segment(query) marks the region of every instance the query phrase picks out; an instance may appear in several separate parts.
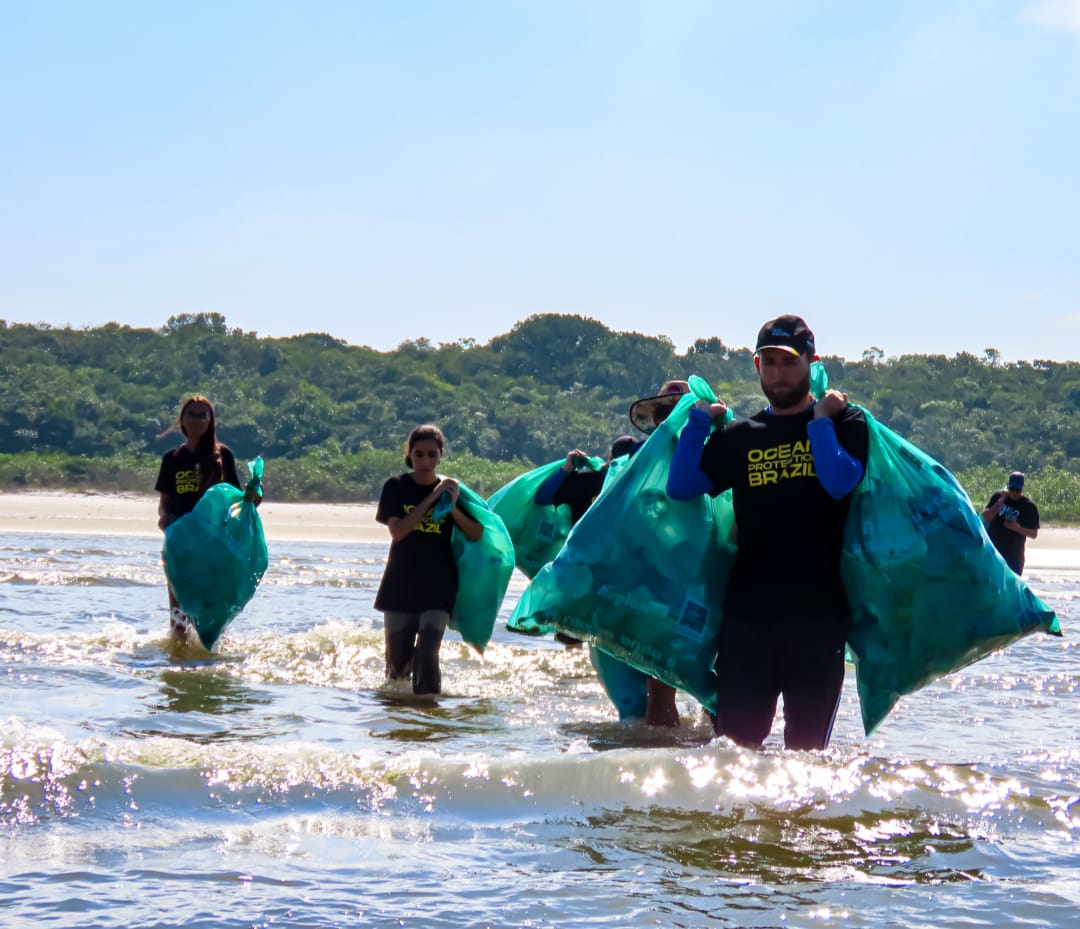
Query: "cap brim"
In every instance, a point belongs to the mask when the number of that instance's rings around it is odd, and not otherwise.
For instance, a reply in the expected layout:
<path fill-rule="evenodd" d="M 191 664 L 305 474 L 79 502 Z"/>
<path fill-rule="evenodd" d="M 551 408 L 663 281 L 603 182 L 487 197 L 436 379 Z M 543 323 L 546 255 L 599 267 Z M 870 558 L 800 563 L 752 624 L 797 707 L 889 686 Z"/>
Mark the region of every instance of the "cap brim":
<path fill-rule="evenodd" d="M 758 355 L 763 351 L 767 349 L 774 349 L 784 351 L 799 358 L 800 354 L 794 347 L 783 345 L 765 345 L 757 348 L 754 355 Z"/>

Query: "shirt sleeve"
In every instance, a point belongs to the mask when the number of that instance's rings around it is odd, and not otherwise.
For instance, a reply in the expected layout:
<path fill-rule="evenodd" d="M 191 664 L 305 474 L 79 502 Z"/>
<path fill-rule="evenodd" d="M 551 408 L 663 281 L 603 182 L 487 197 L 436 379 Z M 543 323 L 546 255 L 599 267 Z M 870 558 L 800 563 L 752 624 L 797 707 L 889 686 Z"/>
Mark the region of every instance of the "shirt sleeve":
<path fill-rule="evenodd" d="M 220 450 L 222 461 L 222 477 L 223 481 L 228 483 L 239 489 L 243 489 L 237 470 L 236 465 L 235 457 L 232 451 L 227 446 L 222 446 Z"/>
<path fill-rule="evenodd" d="M 688 420 L 679 437 L 669 470 L 666 489 L 669 497 L 678 500 L 688 500 L 713 491 L 713 483 L 709 477 L 702 469 L 703 448 L 712 426 L 712 419 L 701 410 L 693 409 L 689 412 Z"/>
<path fill-rule="evenodd" d="M 557 493 L 569 473 L 559 467 L 538 488 L 534 496 L 534 503 L 539 506 L 546 506 L 555 505 Z"/>
<path fill-rule="evenodd" d="M 396 478 L 390 478 L 384 484 L 380 497 L 375 517 L 376 521 L 386 526 L 390 518 L 401 517 L 402 513 L 402 504 L 399 484 Z"/>
<path fill-rule="evenodd" d="M 169 486 L 168 470 L 166 460 L 170 452 L 163 456 L 159 466 L 159 470 L 154 487 L 156 492 L 170 494 L 174 492 L 174 487 Z"/>
<path fill-rule="evenodd" d="M 825 417 L 811 420 L 807 425 L 807 431 L 811 446 L 815 470 L 820 484 L 833 499 L 840 500 L 847 496 L 861 480 L 864 474 L 864 465 L 840 445 L 833 420 Z"/>

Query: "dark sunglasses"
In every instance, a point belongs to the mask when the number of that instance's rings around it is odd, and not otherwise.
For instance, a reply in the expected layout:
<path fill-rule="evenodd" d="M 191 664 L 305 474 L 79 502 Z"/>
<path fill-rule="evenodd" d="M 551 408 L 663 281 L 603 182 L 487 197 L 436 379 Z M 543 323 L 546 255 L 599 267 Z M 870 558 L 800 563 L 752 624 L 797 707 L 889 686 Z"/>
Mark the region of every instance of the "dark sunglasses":
<path fill-rule="evenodd" d="M 182 414 L 186 418 L 209 420 L 211 414 L 207 411 L 197 411 L 187 410 Z"/>

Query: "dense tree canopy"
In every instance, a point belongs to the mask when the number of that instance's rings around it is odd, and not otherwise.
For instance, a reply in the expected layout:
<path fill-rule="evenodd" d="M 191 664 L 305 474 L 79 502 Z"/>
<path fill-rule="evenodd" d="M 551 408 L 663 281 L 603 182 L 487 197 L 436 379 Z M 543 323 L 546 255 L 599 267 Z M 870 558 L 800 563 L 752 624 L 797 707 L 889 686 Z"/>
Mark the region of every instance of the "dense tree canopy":
<path fill-rule="evenodd" d="M 610 330 L 592 319 L 569 315 L 533 315 L 483 346 L 469 340 L 437 345 L 421 338 L 384 353 L 318 333 L 275 339 L 228 327 L 220 313 L 173 316 L 157 331 L 111 324 L 84 330 L 0 322 L 0 485 L 10 487 L 59 486 L 149 490 L 160 455 L 178 441 L 166 434 L 185 395 L 206 393 L 217 407 L 220 437 L 243 459 L 260 454 L 267 460 L 267 486 L 281 499 L 372 500 L 385 477 L 401 469 L 401 445 L 411 427 L 427 420 L 443 427 L 453 452 L 446 469 L 488 492 L 523 469 L 560 457 L 574 445 L 602 455 L 615 436 L 631 430 L 625 413 L 633 399 L 652 394 L 664 379 L 699 374 L 740 414 L 762 405 L 750 349 L 729 347 L 718 337 L 701 337 L 682 355 L 668 339 Z M 1080 364 L 1043 361 L 1002 363 L 999 353 L 888 357 L 873 346 L 857 361 L 823 358 L 832 383 L 961 476 L 973 475 L 975 498 L 999 485 L 1002 474 L 1014 468 L 1044 474 L 1062 498 L 1080 483 Z M 1056 518 L 1079 518 L 1080 500 L 1063 501 Z"/>

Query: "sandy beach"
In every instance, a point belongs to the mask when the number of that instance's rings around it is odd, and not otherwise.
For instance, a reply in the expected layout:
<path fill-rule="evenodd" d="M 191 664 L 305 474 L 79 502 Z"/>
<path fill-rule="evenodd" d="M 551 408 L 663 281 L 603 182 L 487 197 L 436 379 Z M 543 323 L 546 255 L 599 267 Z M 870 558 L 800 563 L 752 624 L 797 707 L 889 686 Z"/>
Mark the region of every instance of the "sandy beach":
<path fill-rule="evenodd" d="M 157 495 L 45 492 L 0 493 L 0 531 L 88 534 L 113 534 L 158 536 Z M 294 504 L 265 501 L 259 510 L 268 540 L 366 542 L 389 541 L 387 530 L 375 522 L 375 506 L 371 504 Z"/>
<path fill-rule="evenodd" d="M 156 495 L 43 492 L 0 493 L 0 532 L 25 532 L 91 534 L 114 534 L 158 536 Z M 375 522 L 375 506 L 371 504 L 296 504 L 267 501 L 259 508 L 268 540 L 350 542 L 389 542 L 386 529 Z M 1027 545 L 1027 568 L 1076 568 L 1080 563 L 1080 527 L 1043 527 L 1038 538 Z"/>

